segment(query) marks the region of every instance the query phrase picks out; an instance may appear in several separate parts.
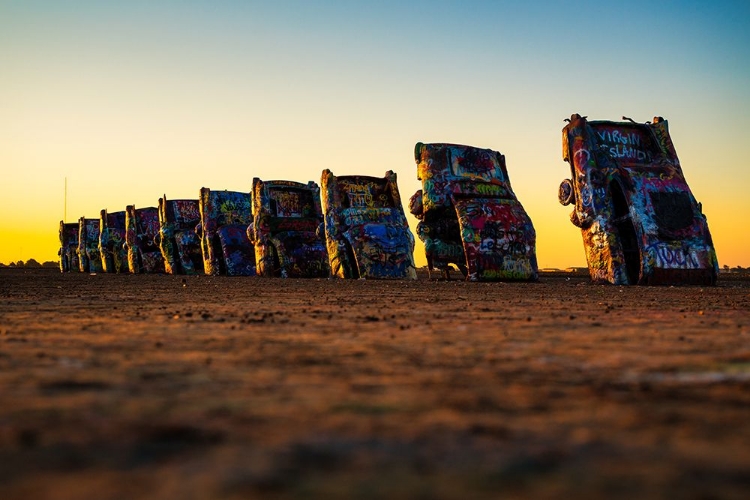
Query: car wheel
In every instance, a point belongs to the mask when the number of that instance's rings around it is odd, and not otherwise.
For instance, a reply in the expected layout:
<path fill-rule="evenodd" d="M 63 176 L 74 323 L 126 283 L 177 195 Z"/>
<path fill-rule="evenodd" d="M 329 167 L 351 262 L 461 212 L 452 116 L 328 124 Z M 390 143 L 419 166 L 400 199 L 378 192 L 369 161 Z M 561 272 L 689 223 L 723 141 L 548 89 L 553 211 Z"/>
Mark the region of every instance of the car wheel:
<path fill-rule="evenodd" d="M 572 182 L 570 179 L 566 179 L 561 182 L 559 187 L 558 196 L 559 201 L 562 205 L 566 206 L 574 202 L 575 198 L 575 195 Z"/>

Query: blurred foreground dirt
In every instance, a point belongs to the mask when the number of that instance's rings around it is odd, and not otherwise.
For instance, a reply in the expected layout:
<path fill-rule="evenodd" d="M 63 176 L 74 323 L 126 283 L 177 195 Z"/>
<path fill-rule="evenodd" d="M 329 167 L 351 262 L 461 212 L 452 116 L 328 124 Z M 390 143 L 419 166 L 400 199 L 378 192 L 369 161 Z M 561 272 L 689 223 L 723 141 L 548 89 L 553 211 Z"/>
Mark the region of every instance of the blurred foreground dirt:
<path fill-rule="evenodd" d="M 717 288 L 625 287 L 594 285 L 582 274 L 542 274 L 539 283 L 474 283 L 421 280 L 410 282 L 66 274 L 50 270 L 0 269 L 0 499 L 212 498 L 750 498 L 750 277 L 722 274 Z"/>

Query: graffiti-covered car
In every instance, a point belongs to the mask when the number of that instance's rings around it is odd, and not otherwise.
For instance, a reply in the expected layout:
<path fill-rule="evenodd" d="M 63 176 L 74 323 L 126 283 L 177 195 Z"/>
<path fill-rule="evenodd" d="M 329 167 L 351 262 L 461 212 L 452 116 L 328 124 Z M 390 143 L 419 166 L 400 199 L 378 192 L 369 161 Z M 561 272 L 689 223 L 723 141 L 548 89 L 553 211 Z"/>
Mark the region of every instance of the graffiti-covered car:
<path fill-rule="evenodd" d="M 74 270 L 79 270 L 78 249 L 79 223 L 66 223 L 60 220 L 59 231 L 60 248 L 58 252 L 60 259 L 60 268 L 61 272 L 70 272 Z"/>
<path fill-rule="evenodd" d="M 159 201 L 158 209 L 160 230 L 158 242 L 164 261 L 165 271 L 170 274 L 182 274 L 191 275 L 203 273 L 203 260 L 200 239 L 195 230 L 200 223 L 200 211 L 198 199 L 182 199 L 168 200 L 165 194 Z"/>
<path fill-rule="evenodd" d="M 79 268 L 81 272 L 97 273 L 103 271 L 101 256 L 99 250 L 100 219 L 81 217 L 79 220 L 78 251 Z"/>
<path fill-rule="evenodd" d="M 413 256 L 414 238 L 408 226 L 397 185 L 395 172 L 388 171 L 383 178 L 358 175 L 336 176 L 327 168 L 322 175 L 322 201 L 326 242 L 332 276 L 344 278 L 396 278 L 417 279 Z"/>
<path fill-rule="evenodd" d="M 126 211 L 109 212 L 103 208 L 100 213 L 100 224 L 99 247 L 102 263 L 103 272 L 114 273 L 127 273 L 129 270 L 128 259 L 128 253 L 125 245 L 126 239 Z"/>
<path fill-rule="evenodd" d="M 250 193 L 222 190 L 213 191 L 205 187 L 200 190 L 199 202 L 201 222 L 197 229 L 201 240 L 201 246 L 204 264 L 204 272 L 208 275 L 251 276 L 256 275 L 255 250 L 247 235 L 248 226 L 252 224 L 252 205 Z"/>
<path fill-rule="evenodd" d="M 134 274 L 145 273 L 164 273 L 164 261 L 158 243 L 159 228 L 158 209 L 154 207 L 137 208 L 133 205 L 127 205 L 126 210 L 126 246 L 128 253 L 128 265 L 130 273 Z"/>
<path fill-rule="evenodd" d="M 264 181 L 254 177 L 252 194 L 253 206 L 253 223 L 248 229 L 248 235 L 254 244 L 258 276 L 303 277 L 328 277 L 330 273 L 327 251 L 323 235 L 318 236 L 318 228 L 323 222 L 320 200 L 320 189 L 316 182 L 311 181 L 306 184 L 290 181 L 278 180 Z"/>
<path fill-rule="evenodd" d="M 563 130 L 563 159 L 570 164 L 571 178 L 560 183 L 559 200 L 564 205 L 574 204 L 571 222 L 581 229 L 591 280 L 626 285 L 716 284 L 718 264 L 707 222 L 686 181 L 669 133 L 667 121 L 657 116 L 652 122 L 638 123 L 624 117 L 622 121 L 595 121 L 574 113 Z"/>
<path fill-rule="evenodd" d="M 424 243 L 429 271 L 440 270 L 447 279 L 451 263 L 455 265 L 472 281 L 513 280 L 533 281 L 537 279 L 536 236 L 532 222 L 513 191 L 509 179 L 504 155 L 496 151 L 469 146 L 443 143 L 417 143 L 414 152 L 418 175 L 423 187 L 410 200 L 410 210 L 419 220 L 416 233 Z"/>

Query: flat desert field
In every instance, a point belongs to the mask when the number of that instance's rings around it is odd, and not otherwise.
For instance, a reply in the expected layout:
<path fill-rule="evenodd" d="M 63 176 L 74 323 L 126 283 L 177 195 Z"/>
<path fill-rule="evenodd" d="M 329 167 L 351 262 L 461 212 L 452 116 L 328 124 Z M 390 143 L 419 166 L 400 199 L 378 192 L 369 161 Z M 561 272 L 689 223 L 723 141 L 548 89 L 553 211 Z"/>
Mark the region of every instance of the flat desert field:
<path fill-rule="evenodd" d="M 62 274 L 52 269 L 0 269 L 0 499 L 267 498 L 448 499 L 499 498 L 750 499 L 750 276 L 722 273 L 717 287 L 625 287 L 593 284 L 580 273 L 543 273 L 537 283 L 474 283 L 430 280 L 423 274 L 418 281 L 309 280 L 153 275 Z"/>

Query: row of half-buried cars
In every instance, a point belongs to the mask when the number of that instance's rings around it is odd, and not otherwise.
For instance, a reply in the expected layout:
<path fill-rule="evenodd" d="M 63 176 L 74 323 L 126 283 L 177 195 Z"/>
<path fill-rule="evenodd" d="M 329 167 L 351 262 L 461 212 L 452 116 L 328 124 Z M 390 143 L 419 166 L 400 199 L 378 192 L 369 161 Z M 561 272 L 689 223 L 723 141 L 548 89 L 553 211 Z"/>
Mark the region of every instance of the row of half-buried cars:
<path fill-rule="evenodd" d="M 302 183 L 281 180 L 265 181 L 254 178 L 251 193 L 201 188 L 197 199 L 172 200 L 160 198 L 158 207 L 138 208 L 129 205 L 123 213 L 102 210 L 98 219 L 82 217 L 78 223 L 60 223 L 60 261 L 61 271 L 155 273 L 249 276 L 372 278 L 417 278 L 413 258 L 414 240 L 407 223 L 396 183 L 396 175 L 389 171 L 383 178 L 353 175 L 337 177 L 327 170 L 323 174 L 323 193 L 315 182 Z"/>
<path fill-rule="evenodd" d="M 322 191 L 315 182 L 265 181 L 254 179 L 251 193 L 202 190 L 198 200 L 159 200 L 159 208 L 127 208 L 126 212 L 108 213 L 103 209 L 100 219 L 82 219 L 76 224 L 61 223 L 61 270 L 78 269 L 85 272 L 154 272 L 301 277 L 384 278 L 416 278 L 413 256 L 414 241 L 404 214 L 394 172 L 387 172 L 383 178 L 357 175 L 336 176 L 326 169 L 321 178 Z M 559 198 L 562 205 L 575 204 L 570 220 L 581 229 L 591 279 L 618 284 L 715 284 L 719 267 L 706 221 L 685 180 L 664 119 L 656 118 L 648 123 L 591 121 L 575 113 L 563 130 L 563 159 L 570 164 L 571 178 L 561 182 Z M 409 199 L 409 208 L 419 221 L 416 230 L 424 245 L 429 269 L 447 274 L 452 265 L 458 268 L 469 281 L 536 280 L 535 229 L 511 187 L 504 156 L 496 151 L 459 145 L 417 143 L 414 153 L 422 188 Z"/>

